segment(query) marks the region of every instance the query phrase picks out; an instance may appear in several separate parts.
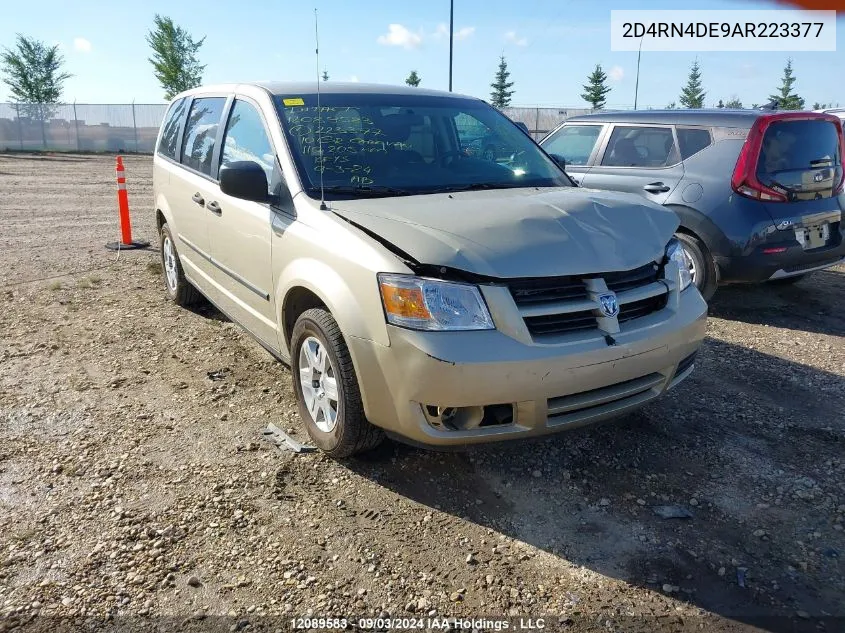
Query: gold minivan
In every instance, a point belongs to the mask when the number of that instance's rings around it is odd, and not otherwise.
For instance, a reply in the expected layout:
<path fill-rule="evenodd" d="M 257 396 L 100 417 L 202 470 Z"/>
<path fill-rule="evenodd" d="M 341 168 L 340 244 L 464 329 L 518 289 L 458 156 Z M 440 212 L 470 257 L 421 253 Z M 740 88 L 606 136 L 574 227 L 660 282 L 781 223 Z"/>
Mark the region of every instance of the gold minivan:
<path fill-rule="evenodd" d="M 314 82 L 223 85 L 190 90 L 173 99 L 161 128 L 154 159 L 154 193 L 166 292 L 179 305 L 188 305 L 203 295 L 291 369 L 299 410 L 313 442 L 328 454 L 340 458 L 376 446 L 386 434 L 417 444 L 443 446 L 538 436 L 617 416 L 644 405 L 689 376 L 705 332 L 707 306 L 691 280 L 683 249 L 672 236 L 679 223 L 674 213 L 631 194 L 583 190 L 523 130 L 480 99 L 418 88 Z M 500 152 L 486 153 L 476 149 L 493 141 Z"/>

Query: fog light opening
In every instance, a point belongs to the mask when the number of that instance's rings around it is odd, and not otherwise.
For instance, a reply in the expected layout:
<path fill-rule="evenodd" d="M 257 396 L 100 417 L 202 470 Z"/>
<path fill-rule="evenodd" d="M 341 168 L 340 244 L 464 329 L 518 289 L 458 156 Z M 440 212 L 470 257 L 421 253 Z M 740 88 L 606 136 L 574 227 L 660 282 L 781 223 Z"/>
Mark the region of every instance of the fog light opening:
<path fill-rule="evenodd" d="M 484 415 L 479 426 L 481 427 L 500 426 L 514 423 L 514 407 L 510 404 L 499 404 L 497 405 L 489 405 L 484 407 Z"/>
<path fill-rule="evenodd" d="M 484 416 L 484 411 L 482 407 L 442 407 L 434 405 L 423 405 L 422 409 L 427 421 L 431 426 L 440 430 L 450 430 L 452 431 L 473 429 L 479 426 Z"/>
<path fill-rule="evenodd" d="M 429 425 L 439 430 L 452 431 L 465 431 L 485 427 L 503 426 L 514 423 L 514 408 L 512 404 L 496 404 L 496 405 L 462 407 L 442 407 L 435 405 L 421 405 L 422 411 Z"/>

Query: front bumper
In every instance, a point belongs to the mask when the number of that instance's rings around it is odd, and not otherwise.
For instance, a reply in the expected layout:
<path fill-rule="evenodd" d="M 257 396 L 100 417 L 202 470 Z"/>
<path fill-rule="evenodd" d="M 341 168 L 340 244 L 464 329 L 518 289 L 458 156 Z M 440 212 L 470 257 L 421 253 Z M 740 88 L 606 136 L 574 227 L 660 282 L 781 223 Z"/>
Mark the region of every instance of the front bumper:
<path fill-rule="evenodd" d="M 691 373 L 691 359 L 705 336 L 707 308 L 697 289 L 681 292 L 677 304 L 642 320 L 638 326 L 614 335 L 614 346 L 600 336 L 555 345 L 526 343 L 497 330 L 472 332 L 420 332 L 389 326 L 390 347 L 357 338 L 347 340 L 355 363 L 367 417 L 374 424 L 418 444 L 447 446 L 535 436 L 568 429 L 627 413 L 652 400 Z M 433 426 L 425 413 L 424 406 L 466 408 L 500 405 L 512 406 L 512 422 L 454 430 Z"/>

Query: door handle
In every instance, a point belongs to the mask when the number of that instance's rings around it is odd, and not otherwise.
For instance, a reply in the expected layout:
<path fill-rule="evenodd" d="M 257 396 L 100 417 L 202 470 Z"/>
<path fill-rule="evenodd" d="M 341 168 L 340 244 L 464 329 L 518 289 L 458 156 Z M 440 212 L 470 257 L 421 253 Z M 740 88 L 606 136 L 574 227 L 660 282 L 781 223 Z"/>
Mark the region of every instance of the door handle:
<path fill-rule="evenodd" d="M 666 185 L 662 182 L 653 182 L 655 183 L 650 183 L 644 186 L 643 189 L 648 192 L 653 194 L 669 192 L 670 187 Z"/>
<path fill-rule="evenodd" d="M 201 206 L 204 206 L 204 199 L 201 194 L 198 192 L 192 196 L 192 201 Z"/>
<path fill-rule="evenodd" d="M 217 201 L 211 201 L 205 206 L 208 210 L 217 215 L 222 214 L 222 209 Z"/>

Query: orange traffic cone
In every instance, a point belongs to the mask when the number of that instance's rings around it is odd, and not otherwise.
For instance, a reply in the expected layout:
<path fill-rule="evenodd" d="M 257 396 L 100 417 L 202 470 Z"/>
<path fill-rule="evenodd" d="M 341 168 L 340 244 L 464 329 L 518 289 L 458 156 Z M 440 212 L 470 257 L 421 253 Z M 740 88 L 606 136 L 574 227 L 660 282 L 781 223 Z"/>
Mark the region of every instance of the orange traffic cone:
<path fill-rule="evenodd" d="M 106 248 L 113 250 L 136 249 L 149 247 L 150 243 L 146 241 L 133 241 L 132 237 L 130 217 L 124 165 L 123 166 L 122 156 L 117 156 L 116 161 L 116 169 L 118 192 L 118 205 L 121 233 L 121 241 L 106 244 Z"/>

